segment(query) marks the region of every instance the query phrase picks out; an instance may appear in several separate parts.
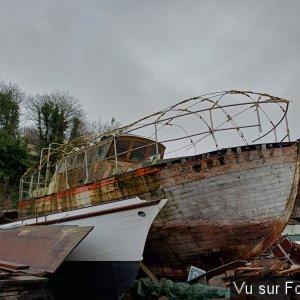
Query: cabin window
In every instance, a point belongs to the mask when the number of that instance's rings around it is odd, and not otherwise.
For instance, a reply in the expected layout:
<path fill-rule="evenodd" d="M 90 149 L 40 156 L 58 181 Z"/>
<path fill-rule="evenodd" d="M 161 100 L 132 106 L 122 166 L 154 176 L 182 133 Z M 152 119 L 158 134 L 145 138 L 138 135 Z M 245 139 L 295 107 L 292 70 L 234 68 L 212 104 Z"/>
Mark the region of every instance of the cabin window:
<path fill-rule="evenodd" d="M 150 150 L 147 156 L 148 156 L 147 159 L 151 159 L 150 158 L 157 155 L 156 149 L 156 145 L 155 144 L 151 144 L 153 145 L 150 145 Z M 161 156 L 162 158 L 163 154 L 163 148 L 159 143 L 158 145 L 158 154 L 162 155 Z"/>
<path fill-rule="evenodd" d="M 126 159 L 128 155 L 129 148 L 131 143 L 130 141 L 121 140 L 117 140 L 117 152 L 118 158 L 121 158 Z"/>
<path fill-rule="evenodd" d="M 84 164 L 85 153 L 84 152 L 79 154 L 78 154 L 76 158 L 75 168 L 79 168 L 83 166 Z"/>
<path fill-rule="evenodd" d="M 95 162 L 95 149 L 90 149 L 92 150 L 88 150 L 87 155 L 87 164 L 90 165 Z"/>
<path fill-rule="evenodd" d="M 153 143 L 150 147 L 150 151 L 148 157 L 149 158 L 153 157 L 153 156 L 157 155 L 156 149 L 156 145 L 154 144 Z M 160 147 L 158 153 L 161 154 Z"/>
<path fill-rule="evenodd" d="M 147 141 L 135 140 L 132 138 L 128 139 L 122 138 L 118 138 L 116 142 L 116 147 L 118 159 L 125 161 L 135 161 L 142 162 L 148 159 L 152 155 L 156 155 L 156 149 L 155 142 L 151 141 L 152 140 Z M 112 143 L 107 156 L 111 159 L 113 159 L 115 154 L 114 148 L 114 144 Z M 159 143 L 159 152 L 162 156 L 164 147 Z"/>
<path fill-rule="evenodd" d="M 57 174 L 63 173 L 65 170 L 65 160 L 61 160 L 63 161 L 60 161 L 57 172 Z"/>
<path fill-rule="evenodd" d="M 131 160 L 138 161 L 144 161 L 145 159 L 145 152 L 147 148 L 147 144 L 141 142 L 135 141 L 133 145 L 132 152 Z"/>
<path fill-rule="evenodd" d="M 96 151 L 96 160 L 103 160 L 105 157 L 107 153 L 108 149 L 110 145 L 111 144 L 106 144 L 104 145 L 103 145 L 97 148 Z"/>
<path fill-rule="evenodd" d="M 71 157 L 67 159 L 67 169 L 68 171 L 73 170 L 74 161 L 74 157 Z"/>

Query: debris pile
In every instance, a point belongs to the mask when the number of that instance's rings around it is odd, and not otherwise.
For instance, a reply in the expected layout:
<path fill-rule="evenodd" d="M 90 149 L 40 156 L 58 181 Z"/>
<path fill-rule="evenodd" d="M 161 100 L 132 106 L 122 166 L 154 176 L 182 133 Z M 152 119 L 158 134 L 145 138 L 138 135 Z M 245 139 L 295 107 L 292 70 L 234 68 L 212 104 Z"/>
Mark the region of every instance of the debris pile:
<path fill-rule="evenodd" d="M 18 264 L 11 262 L 4 261 L 0 261 L 0 299 L 9 299 L 16 300 L 20 299 L 25 300 L 31 300 L 35 299 L 46 300 L 51 299 L 48 292 L 46 285 L 48 279 L 44 277 L 28 274 L 23 273 L 22 270 L 27 270 L 30 266 Z"/>
<path fill-rule="evenodd" d="M 192 266 L 187 282 L 174 282 L 165 278 L 158 280 L 144 264 L 141 264 L 141 270 L 150 278 L 142 278 L 135 281 L 129 293 L 123 297 L 124 300 L 140 299 L 153 300 L 210 299 L 217 299 L 221 298 L 234 299 L 270 299 L 276 295 L 276 299 L 300 299 L 300 258 L 300 245 L 291 241 L 286 237 L 281 237 L 275 245 L 262 255 L 250 262 L 240 260 L 234 261 L 211 270 L 205 271 Z"/>

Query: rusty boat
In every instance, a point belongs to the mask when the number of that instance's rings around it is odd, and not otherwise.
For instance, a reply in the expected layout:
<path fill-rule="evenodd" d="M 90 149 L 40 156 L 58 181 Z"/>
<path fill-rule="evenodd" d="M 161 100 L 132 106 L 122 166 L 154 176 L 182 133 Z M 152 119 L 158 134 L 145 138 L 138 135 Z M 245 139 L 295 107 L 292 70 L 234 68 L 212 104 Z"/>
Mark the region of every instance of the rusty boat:
<path fill-rule="evenodd" d="M 39 167 L 27 172 L 21 180 L 19 210 L 21 218 L 65 212 L 83 207 L 116 202 L 135 197 L 149 201 L 165 198 L 169 200 L 151 225 L 144 252 L 144 262 L 156 276 L 186 277 L 190 265 L 208 268 L 239 259 L 249 260 L 265 251 L 278 239 L 290 217 L 298 190 L 299 176 L 299 142 L 291 141 L 287 115 L 289 104 L 288 100 L 266 94 L 232 90 L 189 98 L 123 127 L 113 128 L 107 132 L 81 141 L 81 146 L 52 144 L 42 152 Z"/>

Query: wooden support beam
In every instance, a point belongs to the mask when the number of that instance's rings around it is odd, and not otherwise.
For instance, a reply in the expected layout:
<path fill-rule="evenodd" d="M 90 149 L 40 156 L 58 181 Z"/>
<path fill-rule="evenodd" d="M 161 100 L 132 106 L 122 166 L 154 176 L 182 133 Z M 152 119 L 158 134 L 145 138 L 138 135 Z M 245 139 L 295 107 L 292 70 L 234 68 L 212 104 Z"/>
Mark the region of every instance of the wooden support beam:
<path fill-rule="evenodd" d="M 152 280 L 154 281 L 158 281 L 158 280 L 155 276 L 143 262 L 140 262 L 139 267 L 140 265 L 141 270 Z"/>
<path fill-rule="evenodd" d="M 289 269 L 281 271 L 278 271 L 277 274 L 281 276 L 283 275 L 287 275 L 300 272 L 300 266 L 296 266 L 298 267 L 293 267 Z"/>

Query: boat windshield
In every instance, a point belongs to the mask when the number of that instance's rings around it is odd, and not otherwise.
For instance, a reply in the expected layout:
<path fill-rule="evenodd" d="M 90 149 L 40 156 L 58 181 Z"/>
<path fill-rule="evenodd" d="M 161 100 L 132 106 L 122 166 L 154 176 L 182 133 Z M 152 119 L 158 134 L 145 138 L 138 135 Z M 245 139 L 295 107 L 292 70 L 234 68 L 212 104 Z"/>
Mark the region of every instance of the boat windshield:
<path fill-rule="evenodd" d="M 133 162 L 142 162 L 151 160 L 151 156 L 152 157 L 156 155 L 156 145 L 154 141 L 148 139 L 137 137 L 130 136 L 128 137 L 120 137 L 116 139 L 116 148 L 117 156 L 118 160 L 122 161 Z M 107 157 L 113 158 L 115 155 L 115 151 L 114 144 L 113 142 L 108 152 Z M 162 159 L 164 151 L 165 147 L 162 144 L 158 144 L 158 153 Z"/>

